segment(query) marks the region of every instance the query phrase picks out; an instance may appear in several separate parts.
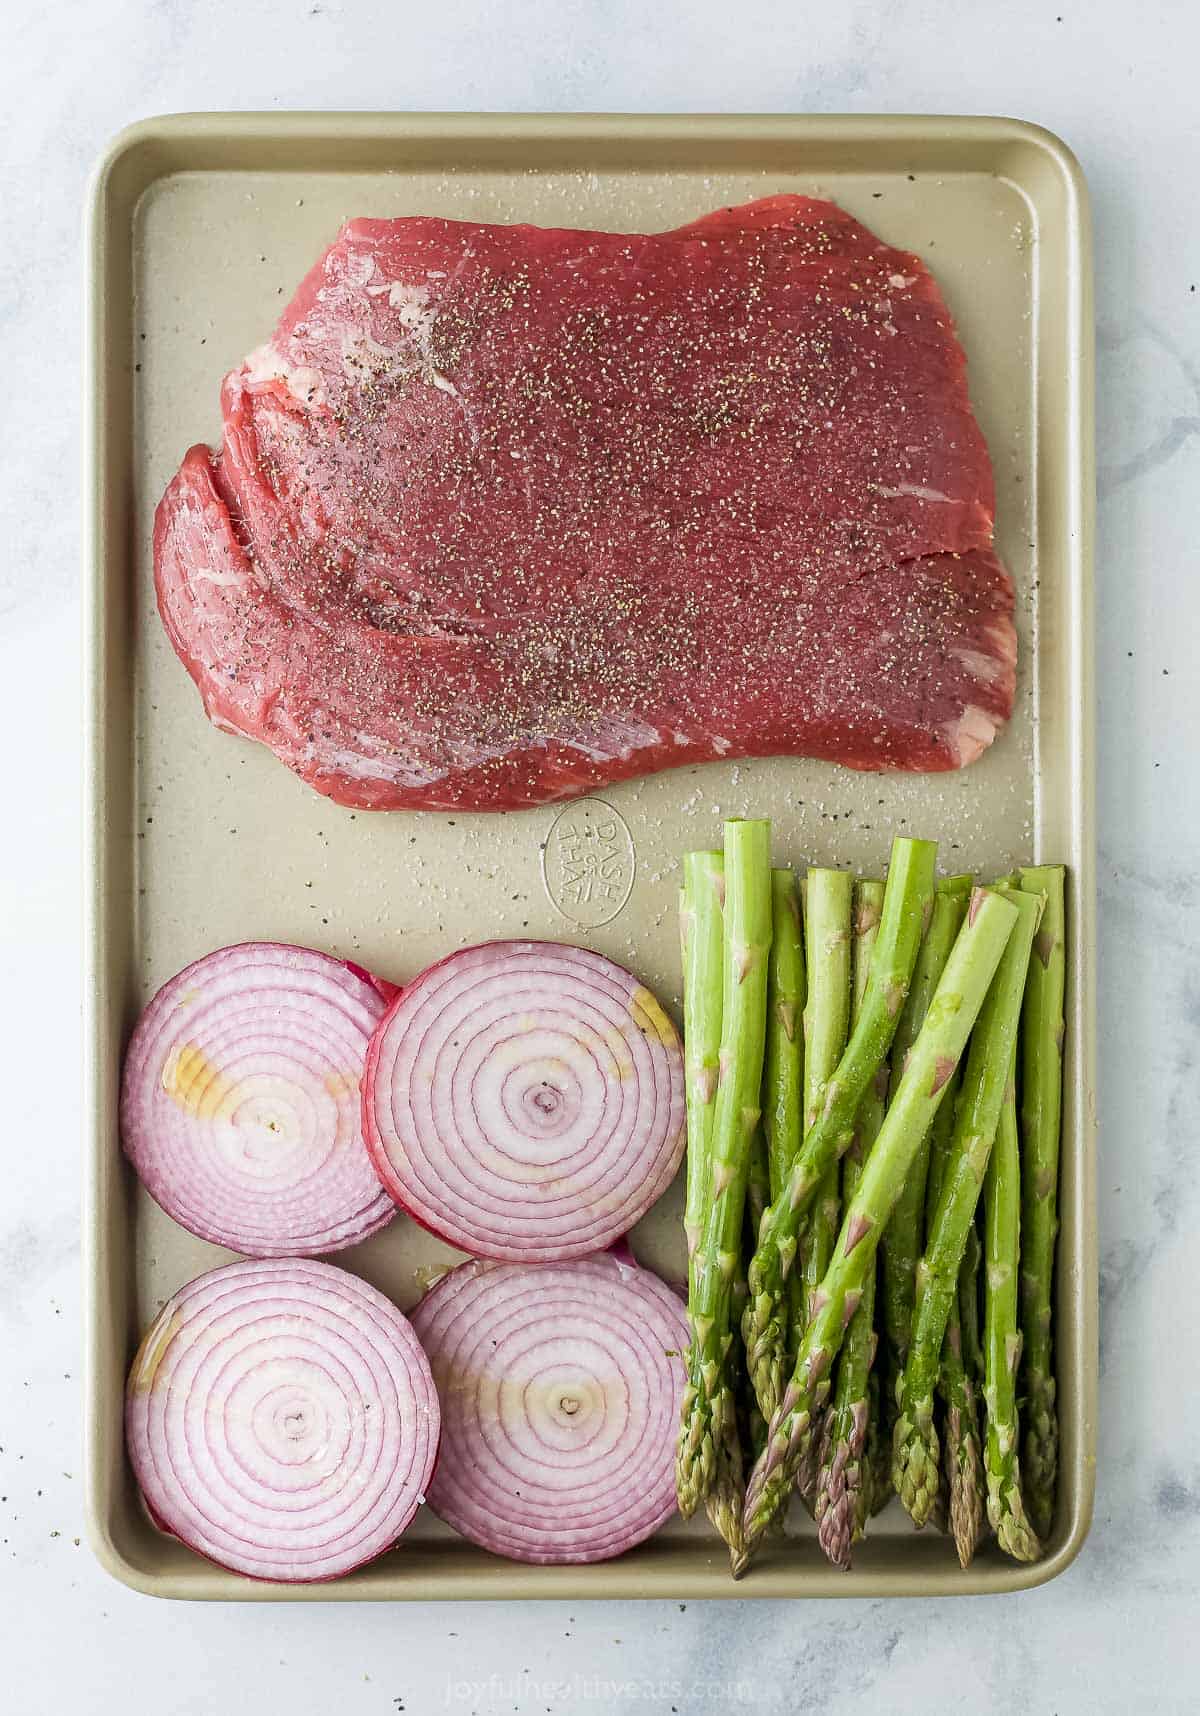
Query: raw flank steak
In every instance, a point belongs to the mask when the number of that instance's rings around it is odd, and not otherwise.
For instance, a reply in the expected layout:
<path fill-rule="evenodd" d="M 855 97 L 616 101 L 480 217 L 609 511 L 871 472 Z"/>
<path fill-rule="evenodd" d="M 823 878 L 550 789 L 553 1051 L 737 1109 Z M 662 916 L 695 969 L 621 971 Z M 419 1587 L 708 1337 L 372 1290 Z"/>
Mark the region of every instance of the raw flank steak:
<path fill-rule="evenodd" d="M 217 726 L 262 741 L 306 781 L 342 804 L 372 808 L 506 809 L 562 800 L 623 778 L 713 758 L 782 754 L 832 759 L 861 770 L 948 770 L 975 760 L 1012 712 L 1016 651 L 1011 580 L 992 548 L 994 495 L 989 453 L 968 401 L 964 357 L 938 287 L 918 257 L 892 248 L 830 202 L 783 195 L 714 213 L 669 234 L 627 235 L 416 218 L 350 221 L 300 286 L 273 337 L 224 380 L 222 450 L 192 447 L 158 507 L 155 532 L 156 591 L 165 626 Z"/>

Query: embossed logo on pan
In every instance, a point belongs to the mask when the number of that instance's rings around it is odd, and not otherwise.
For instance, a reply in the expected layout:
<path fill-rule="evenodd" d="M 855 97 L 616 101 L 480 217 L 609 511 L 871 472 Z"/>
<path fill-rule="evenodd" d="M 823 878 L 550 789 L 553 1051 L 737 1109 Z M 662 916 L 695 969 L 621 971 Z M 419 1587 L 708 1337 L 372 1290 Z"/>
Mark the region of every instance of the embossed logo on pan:
<path fill-rule="evenodd" d="M 552 903 L 565 918 L 578 925 L 593 927 L 608 923 L 620 913 L 631 895 L 636 867 L 635 849 L 628 826 L 617 810 L 598 798 L 582 798 L 561 809 L 553 820 L 542 849 L 543 884 Z"/>

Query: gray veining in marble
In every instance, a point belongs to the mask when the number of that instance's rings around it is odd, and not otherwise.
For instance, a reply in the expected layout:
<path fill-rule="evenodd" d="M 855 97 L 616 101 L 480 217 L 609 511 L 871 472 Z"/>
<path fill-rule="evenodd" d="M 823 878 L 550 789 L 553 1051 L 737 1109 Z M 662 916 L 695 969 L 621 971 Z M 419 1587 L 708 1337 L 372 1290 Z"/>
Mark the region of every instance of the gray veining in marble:
<path fill-rule="evenodd" d="M 1200 492 L 1200 132 L 1194 91 L 1200 20 L 1190 0 L 1011 0 L 999 7 L 940 0 L 656 4 L 653 0 L 438 0 L 242 0 L 60 0 L 8 10 L 0 72 L 0 346 L 3 350 L 0 597 L 0 687 L 7 743 L 0 857 L 5 1181 L 0 1200 L 0 1705 L 17 1716 L 279 1712 L 589 1711 L 759 1711 L 1184 1712 L 1200 1707 L 1195 1645 L 1200 1546 L 1197 1269 L 1200 1000 L 1200 791 L 1197 787 Z M 1004 111 L 1040 120 L 1072 142 L 1091 180 L 1097 229 L 1100 471 L 1097 662 L 1100 708 L 1102 1411 L 1097 1522 L 1080 1562 L 1053 1586 L 1017 1598 L 911 1603 L 426 1608 L 161 1606 L 110 1583 L 79 1544 L 77 1089 L 79 822 L 78 478 L 79 212 L 86 170 L 108 136 L 136 116 L 182 108 L 304 107 Z"/>

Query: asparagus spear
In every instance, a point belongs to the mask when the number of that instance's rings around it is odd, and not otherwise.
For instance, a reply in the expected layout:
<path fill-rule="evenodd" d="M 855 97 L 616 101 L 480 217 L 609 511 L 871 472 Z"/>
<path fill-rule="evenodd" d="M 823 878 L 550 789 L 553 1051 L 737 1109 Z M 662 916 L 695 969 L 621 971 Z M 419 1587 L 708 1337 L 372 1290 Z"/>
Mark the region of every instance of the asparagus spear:
<path fill-rule="evenodd" d="M 807 872 L 805 930 L 808 988 L 804 1016 L 804 1130 L 806 1137 L 822 1110 L 826 1088 L 845 1052 L 851 1017 L 854 898 L 854 881 L 849 872 L 813 867 Z M 839 1164 L 835 1157 L 820 1179 L 807 1228 L 800 1248 L 807 1314 L 807 1298 L 823 1278 L 836 1237 L 839 1211 Z"/>
<path fill-rule="evenodd" d="M 822 1110 L 826 1087 L 845 1053 L 851 1010 L 854 883 L 849 871 L 812 867 L 808 873 L 805 890 L 805 933 L 808 986 L 804 1017 L 804 1128 L 806 1135 Z M 840 1211 L 840 1167 L 835 1156 L 820 1178 L 808 1223 L 799 1243 L 799 1292 L 792 1308 L 793 1327 L 788 1350 L 794 1355 L 808 1318 L 811 1297 L 827 1269 L 836 1238 Z M 815 1501 L 821 1438 L 813 1437 L 813 1457 L 798 1475 L 798 1490 L 810 1510 Z"/>
<path fill-rule="evenodd" d="M 762 1099 L 762 1123 L 755 1133 L 747 1191 L 743 1249 L 744 1260 L 753 1254 L 762 1217 L 780 1179 L 799 1145 L 801 1136 L 802 1040 L 799 1026 L 804 994 L 805 974 L 798 893 L 793 871 L 779 867 L 771 871 L 772 931 L 767 976 L 767 1016 Z M 742 1363 L 739 1368 L 745 1445 L 755 1459 L 765 1439 L 766 1425 Z M 734 1326 L 739 1332 L 748 1289 L 743 1266 Z"/>
<path fill-rule="evenodd" d="M 963 1330 L 958 1292 L 954 1294 L 942 1342 L 941 1363 L 937 1369 L 937 1394 L 942 1403 L 942 1420 L 946 1427 L 937 1513 L 953 1537 L 961 1567 L 970 1567 L 984 1530 L 984 1461 L 979 1425 L 979 1387 L 982 1383 L 982 1369 L 973 1377 L 963 1362 Z M 925 1233 L 931 1231 L 942 1184 L 942 1174 L 955 1129 L 955 1110 L 961 1083 L 961 1065 L 951 1080 L 929 1133 L 929 1178 L 925 1184 Z M 937 884 L 938 890 L 962 900 L 964 910 L 972 881 L 968 875 L 951 875 Z M 979 1319 L 972 1320 L 973 1339 L 979 1348 Z M 891 1492 L 891 1442 L 888 1446 L 888 1488 Z M 972 1239 L 979 1243 L 972 1224 Z"/>
<path fill-rule="evenodd" d="M 685 1519 L 712 1489 L 718 1470 L 717 1450 L 734 1435 L 736 1412 L 729 1363 L 733 1283 L 739 1264 L 746 1185 L 753 1137 L 759 1122 L 765 1033 L 767 961 L 771 937 L 770 826 L 765 820 L 725 823 L 725 892 L 721 1035 L 716 1094 L 709 1144 L 708 1205 L 693 1262 L 689 1310 L 692 1334 L 676 1466 L 678 1501 Z"/>
<path fill-rule="evenodd" d="M 803 1086 L 804 1058 L 802 1018 L 806 997 L 806 978 L 800 890 L 790 869 L 772 871 L 773 908 L 773 934 L 768 976 L 768 1022 L 763 1100 L 771 1199 L 778 1195 L 803 1138 Z M 794 1333 L 799 1317 L 799 1284 L 793 1279 L 789 1284 L 789 1333 Z M 754 1457 L 759 1452 L 766 1422 L 756 1404 L 752 1417 Z M 763 1212 L 758 1211 L 746 1256 L 754 1254 Z"/>
<path fill-rule="evenodd" d="M 838 1068 L 826 1086 L 822 1110 L 807 1133 L 784 1185 L 763 1217 L 758 1246 L 749 1268 L 749 1294 L 743 1327 L 750 1376 L 764 1416 L 770 1419 L 778 1408 L 784 1376 L 788 1310 L 785 1285 L 795 1257 L 799 1234 L 823 1175 L 850 1144 L 859 1103 L 887 1054 L 908 989 L 921 937 L 926 906 L 932 894 L 936 846 L 929 842 L 899 838 L 894 842 L 879 926 L 862 1010 Z"/>
<path fill-rule="evenodd" d="M 968 1366 L 964 1341 L 962 1306 L 964 1290 L 971 1294 L 969 1328 L 974 1352 L 980 1355 L 977 1304 L 978 1234 L 971 1222 L 943 1339 L 937 1386 L 944 1411 L 945 1430 L 939 1508 L 944 1513 L 963 1568 L 969 1566 L 984 1532 L 985 1498 L 978 1391 L 982 1381 L 982 1362 L 974 1370 Z M 941 1188 L 945 1158 L 953 1134 L 956 1104 L 961 1080 L 961 1070 L 951 1080 L 931 1131 L 931 1148 L 926 1207 L 926 1228 L 931 1232 Z M 968 1251 L 974 1246 L 974 1264 L 968 1269 Z M 964 1276 L 969 1276 L 969 1288 L 964 1288 Z"/>
<path fill-rule="evenodd" d="M 772 870 L 772 939 L 768 970 L 768 1012 L 763 1093 L 763 1125 L 766 1141 L 771 1199 L 776 1197 L 802 1141 L 803 1129 L 801 1114 L 803 1053 L 800 1020 L 805 1001 L 805 968 L 798 894 L 794 874 L 785 868 Z M 756 1220 L 753 1236 L 757 1242 L 758 1224 Z"/>
<path fill-rule="evenodd" d="M 971 1227 L 1010 1076 L 1030 955 L 1041 906 L 1025 893 L 1004 892 L 1018 915 L 972 1037 L 928 1245 L 917 1269 L 911 1343 L 898 1390 L 893 1449 L 893 1483 L 916 1526 L 924 1526 L 939 1495 L 940 1449 L 934 1421 L 934 1390 L 948 1320 L 957 1295 L 959 1268 L 968 1231 Z"/>
<path fill-rule="evenodd" d="M 716 1098 L 722 1015 L 724 858 L 719 851 L 694 851 L 684 855 L 684 884 L 680 897 L 680 919 L 683 959 L 683 992 L 687 1146 L 684 1222 L 690 1281 L 692 1265 L 700 1240 L 710 1177 L 709 1149 Z"/>
<path fill-rule="evenodd" d="M 1026 1409 L 1022 1457 L 1024 1490 L 1030 1517 L 1039 1537 L 1048 1537 L 1052 1524 L 1057 1472 L 1057 1421 L 1051 1332 L 1054 1256 L 1057 1227 L 1057 1187 L 1061 1121 L 1063 1014 L 1065 974 L 1065 873 L 1061 865 L 1022 869 L 1020 888 L 1042 896 L 1045 904 L 1026 991 L 1020 1051 L 1022 1179 L 1020 1305 L 1023 1344 L 1021 1390 Z"/>
<path fill-rule="evenodd" d="M 821 1465 L 816 1488 L 815 1514 L 821 1547 L 834 1565 L 849 1569 L 852 1545 L 862 1537 L 869 1509 L 866 1488 L 868 1477 L 864 1457 L 870 1410 L 870 1374 L 875 1348 L 874 1317 L 875 1271 L 868 1272 L 861 1301 L 849 1324 L 838 1361 L 832 1403 L 825 1420 Z M 884 889 L 881 881 L 863 880 L 855 887 L 852 1017 L 857 1020 L 863 1004 L 871 954 L 879 924 Z M 855 1126 L 855 1136 L 842 1161 L 842 1201 L 849 1205 L 885 1113 L 886 1067 L 882 1067 L 860 1104 Z"/>
<path fill-rule="evenodd" d="M 724 858 L 721 852 L 697 851 L 684 856 L 684 884 L 679 901 L 684 983 L 685 1062 L 688 1136 L 684 1225 L 688 1252 L 689 1302 L 693 1301 L 696 1290 L 694 1266 L 706 1210 L 711 1200 L 711 1134 L 715 1109 L 722 1022 Z M 714 1448 L 712 1476 L 704 1501 L 710 1519 L 733 1553 L 741 1553 L 742 1452 L 735 1418 L 723 1424 Z M 736 1382 L 729 1356 L 726 1361 L 731 1388 Z"/>
<path fill-rule="evenodd" d="M 961 1459 L 958 1440 L 948 1439 L 946 1462 L 951 1474 L 951 1526 L 962 1563 L 968 1564 L 984 1535 L 986 1519 L 986 1487 L 982 1449 L 983 1437 L 985 1365 L 981 1329 L 982 1198 L 975 1222 L 969 1227 L 958 1279 L 957 1298 L 963 1395 L 967 1405 L 967 1416 L 963 1420 Z M 947 1373 L 946 1390 L 956 1379 Z M 948 1432 L 955 1428 L 947 1410 Z M 952 1478 L 957 1469 L 957 1485 Z"/>
<path fill-rule="evenodd" d="M 907 1357 L 913 1313 L 916 1268 L 924 1236 L 924 1210 L 930 1145 L 927 1140 L 918 1151 L 881 1245 L 882 1269 L 883 1319 L 886 1344 L 885 1383 L 885 1411 L 889 1433 L 894 1429 L 897 1390 Z M 969 886 L 969 878 L 952 877 L 938 884 L 928 928 L 920 948 L 908 997 L 898 1023 L 893 1046 L 893 1065 L 899 1072 L 920 1028 L 965 913 L 964 880 Z"/>
<path fill-rule="evenodd" d="M 1002 1549 L 1017 1560 L 1030 1561 L 1039 1557 L 1042 1547 L 1024 1509 L 1019 1466 L 1016 1377 L 1022 1343 L 1017 1324 L 1018 1269 L 1020 1250 L 1020 1167 L 1015 1098 L 1015 1054 L 986 1175 L 984 1199 L 985 1313 L 984 1338 L 987 1423 L 985 1454 L 988 1517 Z"/>
<path fill-rule="evenodd" d="M 753 1459 L 765 1436 L 765 1428 L 750 1390 L 740 1343 L 732 1342 L 726 1355 L 725 1365 L 727 1386 L 732 1397 L 732 1412 L 715 1447 L 716 1468 L 713 1485 L 705 1499 L 705 1510 L 709 1521 L 728 1547 L 731 1567 L 735 1575 L 745 1564 L 744 1532 L 740 1515 L 744 1504 L 744 1479 L 747 1454 Z M 738 1270 L 731 1291 L 731 1326 L 735 1327 L 743 1309 L 747 1290 L 744 1270 Z"/>
<path fill-rule="evenodd" d="M 842 1224 L 832 1262 L 816 1297 L 815 1315 L 805 1334 L 792 1376 L 769 1426 L 767 1444 L 748 1480 L 744 1518 L 747 1554 L 751 1553 L 785 1501 L 813 1431 L 814 1417 L 828 1392 L 830 1367 L 874 1265 L 879 1236 L 890 1216 L 911 1163 L 929 1128 L 950 1076 L 971 1031 L 1017 916 L 1016 907 L 999 895 L 978 889 L 972 898 L 966 923 L 954 948 Z"/>

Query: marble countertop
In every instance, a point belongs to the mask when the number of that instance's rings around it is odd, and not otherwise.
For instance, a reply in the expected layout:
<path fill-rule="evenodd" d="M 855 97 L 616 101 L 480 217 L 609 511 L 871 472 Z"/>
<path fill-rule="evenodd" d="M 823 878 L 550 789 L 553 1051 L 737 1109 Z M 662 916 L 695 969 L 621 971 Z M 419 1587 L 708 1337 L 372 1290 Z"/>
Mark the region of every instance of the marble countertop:
<path fill-rule="evenodd" d="M 1200 1120 L 1200 807 L 1194 634 L 1200 626 L 1200 228 L 1193 195 L 1200 171 L 1195 92 L 1200 16 L 1186 0 L 1130 8 L 1113 0 L 1012 0 L 1003 9 L 932 0 L 851 0 L 822 10 L 763 0 L 656 5 L 645 0 L 454 0 L 211 1 L 59 0 L 5 21 L 0 272 L 4 468 L 0 484 L 0 698 L 10 739 L 6 828 L 0 844 L 5 1185 L 0 1207 L 0 1609 L 5 1708 L 20 1716 L 155 1709 L 177 1716 L 238 1712 L 547 1711 L 851 1711 L 1193 1711 L 1200 1703 L 1194 1632 L 1200 1569 L 1200 1417 L 1194 1407 L 1200 1340 L 1192 1230 L 1200 1221 L 1200 1179 L 1192 1167 Z M 77 1018 L 79 1013 L 79 218 L 85 175 L 104 142 L 131 119 L 161 111 L 253 108 L 1001 111 L 1041 121 L 1072 143 L 1089 177 L 1096 216 L 1100 488 L 1097 581 L 1100 774 L 1102 1375 L 1099 1480 L 1094 1531 L 1078 1562 L 1053 1585 L 1018 1597 L 951 1601 L 507 1606 L 192 1606 L 159 1604 L 110 1582 L 81 1543 Z"/>

